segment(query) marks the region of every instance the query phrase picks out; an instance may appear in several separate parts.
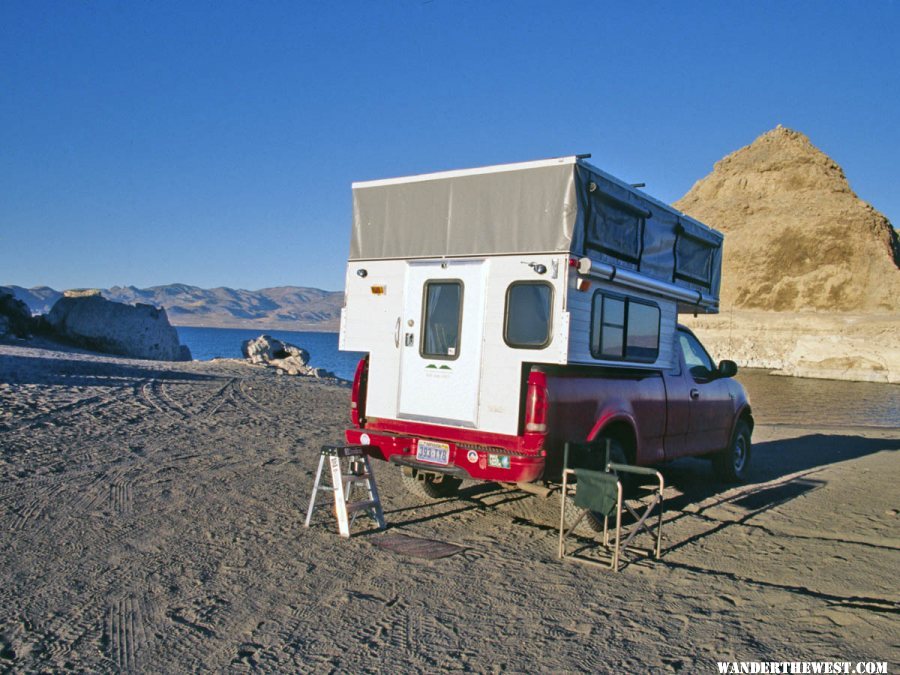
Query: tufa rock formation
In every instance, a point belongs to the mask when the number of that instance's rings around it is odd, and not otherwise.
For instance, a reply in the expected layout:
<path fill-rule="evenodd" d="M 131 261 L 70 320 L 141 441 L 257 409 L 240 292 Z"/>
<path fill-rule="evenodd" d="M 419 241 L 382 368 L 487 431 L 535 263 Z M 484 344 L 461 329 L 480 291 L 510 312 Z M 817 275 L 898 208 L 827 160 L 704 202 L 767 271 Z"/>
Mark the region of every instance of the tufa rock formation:
<path fill-rule="evenodd" d="M 309 361 L 309 354 L 306 350 L 274 338 L 268 335 L 262 335 L 258 338 L 242 341 L 242 355 L 254 364 L 267 363 L 277 359 L 295 358 L 298 366 L 306 366 Z"/>
<path fill-rule="evenodd" d="M 88 349 L 134 358 L 167 361 L 188 361 L 192 358 L 187 347 L 180 345 L 177 332 L 169 323 L 165 310 L 143 304 L 127 305 L 110 301 L 93 292 L 80 292 L 67 294 L 57 301 L 46 318 L 49 325 L 58 335 Z"/>
<path fill-rule="evenodd" d="M 749 309 L 775 311 L 815 310 L 866 313 L 896 313 L 900 307 L 900 247 L 897 234 L 885 217 L 853 193 L 840 166 L 813 145 L 805 135 L 779 126 L 717 162 L 712 173 L 699 181 L 673 206 L 725 233 L 721 309 Z"/>
<path fill-rule="evenodd" d="M 242 354 L 250 363 L 275 367 L 277 374 L 298 375 L 306 375 L 318 378 L 336 378 L 334 374 L 321 368 L 314 368 L 309 365 L 310 356 L 307 350 L 271 337 L 267 335 L 262 335 L 257 338 L 244 341 L 242 345 Z"/>

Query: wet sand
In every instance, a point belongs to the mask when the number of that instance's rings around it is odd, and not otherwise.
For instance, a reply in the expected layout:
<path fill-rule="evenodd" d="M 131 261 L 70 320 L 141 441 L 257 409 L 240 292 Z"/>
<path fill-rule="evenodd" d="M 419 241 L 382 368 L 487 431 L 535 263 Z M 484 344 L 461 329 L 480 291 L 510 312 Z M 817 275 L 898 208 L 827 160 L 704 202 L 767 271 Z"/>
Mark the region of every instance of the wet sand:
<path fill-rule="evenodd" d="M 466 484 L 459 499 L 427 503 L 403 491 L 396 468 L 375 464 L 390 531 L 460 544 L 466 551 L 437 561 L 403 557 L 372 545 L 381 534 L 364 524 L 350 541 L 339 539 L 329 512 L 320 511 L 309 530 L 301 525 L 321 444 L 341 441 L 350 397 L 347 386 L 286 376 L 232 362 L 164 364 L 0 344 L 0 669 L 178 672 L 264 669 L 319 672 L 472 670 L 477 671 L 714 671 L 716 660 L 876 660 L 898 663 L 900 541 L 898 431 L 890 429 L 773 425 L 758 420 L 752 483 L 737 487 L 716 484 L 706 461 L 684 460 L 665 467 L 668 501 L 663 560 L 637 562 L 618 575 L 556 560 L 558 500 L 491 486 Z"/>

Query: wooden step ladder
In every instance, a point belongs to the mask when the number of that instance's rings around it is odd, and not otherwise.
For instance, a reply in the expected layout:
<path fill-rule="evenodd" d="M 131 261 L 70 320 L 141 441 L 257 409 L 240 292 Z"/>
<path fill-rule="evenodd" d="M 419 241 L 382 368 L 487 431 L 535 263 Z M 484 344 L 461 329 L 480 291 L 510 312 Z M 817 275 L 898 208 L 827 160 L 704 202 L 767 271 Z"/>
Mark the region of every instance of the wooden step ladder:
<path fill-rule="evenodd" d="M 366 454 L 367 446 L 322 446 L 320 458 L 304 525 L 309 528 L 319 489 L 334 492 L 334 503 L 340 536 L 349 538 L 351 528 L 357 516 L 361 513 L 370 516 L 382 530 L 386 527 L 382 508 L 369 458 Z M 320 484 L 326 457 L 329 462 L 331 473 L 331 487 Z M 351 502 L 351 497 L 357 488 L 366 488 L 366 498 L 360 501 Z M 349 460 L 347 468 L 342 468 L 341 460 Z"/>

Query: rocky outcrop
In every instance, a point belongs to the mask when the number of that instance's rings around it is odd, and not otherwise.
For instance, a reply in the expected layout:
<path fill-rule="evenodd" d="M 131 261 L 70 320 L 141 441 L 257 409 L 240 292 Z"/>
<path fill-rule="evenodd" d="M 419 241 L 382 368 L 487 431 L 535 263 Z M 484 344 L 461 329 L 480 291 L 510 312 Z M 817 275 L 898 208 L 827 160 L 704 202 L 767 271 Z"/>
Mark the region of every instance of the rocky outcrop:
<path fill-rule="evenodd" d="M 717 162 L 710 174 L 696 183 L 674 206 L 725 233 L 720 315 L 681 318 L 719 358 L 733 359 L 743 366 L 764 368 L 795 376 L 900 383 L 900 240 L 886 218 L 854 194 L 840 166 L 810 142 L 804 134 L 779 126 Z"/>
<path fill-rule="evenodd" d="M 779 126 L 717 162 L 711 174 L 697 182 L 675 207 L 725 233 L 721 306 L 724 312 L 732 308 L 772 311 L 799 311 L 810 310 L 864 313 L 896 313 L 900 308 L 900 243 L 887 218 L 854 194 L 840 166 L 810 142 L 804 134 Z"/>
<path fill-rule="evenodd" d="M 25 303 L 15 298 L 10 293 L 0 292 L 0 337 L 11 336 L 22 338 L 28 337 L 34 330 L 36 321 L 32 317 L 30 311 Z"/>
<path fill-rule="evenodd" d="M 313 376 L 319 378 L 336 378 L 334 374 L 321 368 L 315 368 L 309 365 L 310 357 L 309 353 L 304 349 L 283 341 L 274 338 L 268 335 L 262 335 L 257 338 L 242 342 L 242 354 L 250 363 L 264 365 L 275 368 L 278 374 Z"/>
<path fill-rule="evenodd" d="M 298 365 L 305 366 L 309 363 L 309 354 L 306 350 L 264 334 L 257 338 L 244 341 L 242 345 L 242 353 L 245 358 L 249 359 L 252 364 L 264 363 L 293 357 Z"/>
<path fill-rule="evenodd" d="M 167 361 L 191 361 L 190 352 L 186 346 L 180 345 L 177 332 L 169 323 L 165 310 L 143 304 L 127 305 L 106 300 L 98 292 L 79 291 L 68 293 L 56 302 L 46 318 L 48 324 L 57 335 L 88 349 L 134 358 Z"/>

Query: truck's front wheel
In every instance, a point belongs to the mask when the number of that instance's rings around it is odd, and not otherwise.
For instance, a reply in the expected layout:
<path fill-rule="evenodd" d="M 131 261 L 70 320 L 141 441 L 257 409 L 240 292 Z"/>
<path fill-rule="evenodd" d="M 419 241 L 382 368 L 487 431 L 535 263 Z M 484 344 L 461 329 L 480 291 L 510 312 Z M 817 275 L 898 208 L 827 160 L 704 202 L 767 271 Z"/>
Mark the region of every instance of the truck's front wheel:
<path fill-rule="evenodd" d="M 743 482 L 746 478 L 749 469 L 751 454 L 751 433 L 750 428 L 746 421 L 740 420 L 737 425 L 733 438 L 729 447 L 713 455 L 713 468 L 717 477 L 724 482 Z"/>
<path fill-rule="evenodd" d="M 408 492 L 417 496 L 432 499 L 448 498 L 456 495 L 461 484 L 461 479 L 446 475 L 422 473 L 409 467 L 401 467 L 403 483 Z"/>

